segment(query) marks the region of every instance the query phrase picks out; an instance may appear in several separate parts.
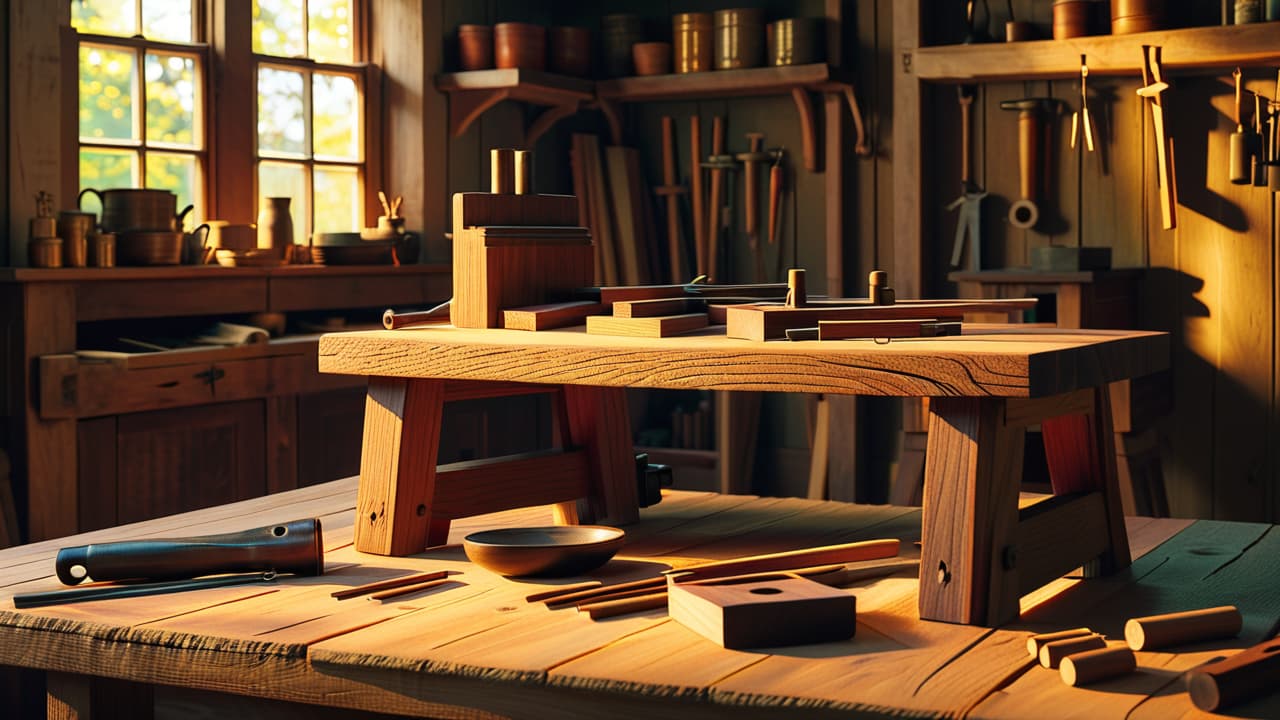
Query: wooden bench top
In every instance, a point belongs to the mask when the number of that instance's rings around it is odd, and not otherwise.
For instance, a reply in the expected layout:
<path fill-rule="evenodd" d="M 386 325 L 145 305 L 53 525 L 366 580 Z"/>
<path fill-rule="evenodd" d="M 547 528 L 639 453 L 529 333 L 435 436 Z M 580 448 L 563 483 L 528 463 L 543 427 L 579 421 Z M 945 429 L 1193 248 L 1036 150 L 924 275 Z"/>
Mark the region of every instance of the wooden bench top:
<path fill-rule="evenodd" d="M 322 372 L 409 377 L 680 389 L 737 390 L 901 396 L 963 396 L 1042 397 L 1152 373 L 1169 367 L 1168 334 L 1142 331 L 1031 329 L 1005 325 L 967 327 L 963 337 L 897 339 L 883 345 L 869 340 L 829 342 L 759 342 L 726 338 L 721 327 L 660 339 L 589 335 L 581 328 L 548 331 L 476 330 L 437 326 L 325 335 L 320 341 L 319 368 Z"/>
<path fill-rule="evenodd" d="M 1023 599 L 1024 616 L 1018 625 L 993 630 L 917 619 L 917 581 L 911 572 L 851 587 L 858 604 L 858 632 L 850 641 L 758 651 L 726 651 L 655 610 L 603 621 L 527 603 L 523 597 L 551 583 L 507 580 L 469 564 L 459 548 L 438 549 L 411 558 L 360 555 L 350 547 L 356 479 L 349 479 L 201 511 L 0 551 L 0 663 L 373 711 L 448 717 L 475 716 L 473 708 L 512 717 L 797 717 L 845 717 L 854 709 L 915 717 L 1046 718 L 1067 707 L 1081 717 L 1169 718 L 1195 714 L 1178 674 L 1222 653 L 1260 641 L 1280 621 L 1280 578 L 1274 571 L 1280 538 L 1270 525 L 1131 517 L 1127 526 L 1136 559 L 1129 571 L 1087 582 L 1064 578 Z M 56 589 L 52 562 L 58 548 L 85 542 L 234 531 L 312 515 L 323 521 L 328 573 L 322 577 L 281 579 L 273 586 L 244 586 L 17 611 L 10 607 L 13 593 Z M 888 537 L 903 539 L 904 556 L 918 555 L 919 509 L 670 491 L 661 504 L 643 510 L 618 558 L 595 575 L 610 582 L 644 577 L 670 565 L 828 543 Z M 1245 620 L 1243 636 L 1233 641 L 1138 654 L 1139 673 L 1089 688 L 1071 688 L 1030 660 L 1024 646 L 1028 633 L 1087 625 L 1118 640 L 1127 617 L 1222 604 L 1239 605 Z M 331 590 L 435 568 L 456 570 L 457 585 L 383 604 L 363 598 L 333 600 Z M 551 516 L 544 507 L 455 521 L 451 542 L 482 527 L 545 524 Z M 1235 708 L 1245 717 L 1280 717 L 1280 695 Z"/>

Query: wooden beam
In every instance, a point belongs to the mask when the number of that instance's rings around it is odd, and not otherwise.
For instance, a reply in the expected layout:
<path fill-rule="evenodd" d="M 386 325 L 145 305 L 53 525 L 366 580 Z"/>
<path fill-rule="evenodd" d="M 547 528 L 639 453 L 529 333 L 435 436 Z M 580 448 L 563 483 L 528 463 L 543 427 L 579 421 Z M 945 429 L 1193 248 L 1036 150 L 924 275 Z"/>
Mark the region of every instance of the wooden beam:
<path fill-rule="evenodd" d="M 221 112 L 211 137 L 208 186 L 211 190 L 208 216 L 239 223 L 254 222 L 256 214 L 256 188 L 255 153 L 250 150 L 257 147 L 256 116 L 251 109 L 256 107 L 256 79 L 252 58 L 251 35 L 242 30 L 251 25 L 251 5 L 233 0 L 213 0 L 211 42 L 214 61 L 209 71 L 216 74 L 212 85 L 218 89 L 216 107 L 239 108 L 239 112 Z M 208 112 L 212 113 L 216 103 L 209 95 Z M 293 221 L 305 223 L 305 219 L 295 217 Z"/>
<path fill-rule="evenodd" d="M 894 65 L 893 100 L 894 135 L 892 153 L 894 202 L 892 224 L 895 241 L 893 252 L 894 261 L 891 272 L 898 294 L 907 297 L 921 297 L 924 290 L 922 255 L 925 170 L 921 145 L 923 138 L 923 119 L 922 84 L 915 70 L 915 56 L 921 42 L 922 4 L 919 0 L 902 0 L 894 3 L 892 20 L 894 47 L 889 61 Z"/>

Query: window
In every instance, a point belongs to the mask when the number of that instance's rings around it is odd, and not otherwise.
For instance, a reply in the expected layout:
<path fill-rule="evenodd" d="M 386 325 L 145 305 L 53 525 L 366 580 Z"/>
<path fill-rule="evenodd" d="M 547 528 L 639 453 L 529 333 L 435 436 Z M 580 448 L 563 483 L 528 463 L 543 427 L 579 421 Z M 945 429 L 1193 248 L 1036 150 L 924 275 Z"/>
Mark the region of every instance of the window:
<path fill-rule="evenodd" d="M 186 218 L 189 225 L 204 216 L 205 187 L 204 79 L 207 47 L 197 42 L 195 3 L 178 0 L 72 0 L 72 23 L 79 33 L 79 172 L 81 188 L 147 187 L 169 189 L 177 194 L 179 210 L 192 203 L 196 209 Z M 95 197 L 85 196 L 85 209 L 98 211 Z"/>
<path fill-rule="evenodd" d="M 257 71 L 257 197 L 290 197 L 296 242 L 305 243 L 310 232 L 346 232 L 360 229 L 364 225 L 365 148 L 363 67 L 356 65 L 356 19 L 352 0 L 254 0 L 252 38 Z"/>

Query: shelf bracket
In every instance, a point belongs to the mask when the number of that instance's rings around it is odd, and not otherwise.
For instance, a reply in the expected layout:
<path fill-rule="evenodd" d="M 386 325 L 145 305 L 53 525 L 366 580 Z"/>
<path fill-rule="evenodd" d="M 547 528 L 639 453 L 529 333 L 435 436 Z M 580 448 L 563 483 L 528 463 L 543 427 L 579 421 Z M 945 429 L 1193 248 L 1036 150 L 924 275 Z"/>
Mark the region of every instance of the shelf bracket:
<path fill-rule="evenodd" d="M 805 169 L 813 172 L 817 170 L 816 136 L 814 114 L 810 98 L 806 90 L 800 87 L 795 87 L 790 91 L 798 111 L 801 125 L 803 160 Z"/>
<path fill-rule="evenodd" d="M 538 139 L 550 129 L 556 122 L 577 112 L 579 108 L 579 103 L 574 102 L 561 105 L 552 106 L 543 111 L 528 128 L 525 135 L 524 145 L 525 149 L 532 149 Z"/>
<path fill-rule="evenodd" d="M 603 114 L 609 127 L 610 134 L 613 145 L 621 145 L 623 133 L 621 116 L 618 105 L 615 101 L 603 98 L 597 98 L 594 104 Z"/>
<path fill-rule="evenodd" d="M 495 90 L 474 90 L 452 94 L 449 107 L 450 123 L 453 137 L 461 137 L 475 120 L 486 111 L 510 96 L 512 90 L 504 88 Z"/>
<path fill-rule="evenodd" d="M 850 107 L 856 135 L 855 142 L 855 153 L 860 156 L 869 156 L 871 151 L 866 139 L 863 117 L 852 85 L 843 85 L 842 93 Z"/>

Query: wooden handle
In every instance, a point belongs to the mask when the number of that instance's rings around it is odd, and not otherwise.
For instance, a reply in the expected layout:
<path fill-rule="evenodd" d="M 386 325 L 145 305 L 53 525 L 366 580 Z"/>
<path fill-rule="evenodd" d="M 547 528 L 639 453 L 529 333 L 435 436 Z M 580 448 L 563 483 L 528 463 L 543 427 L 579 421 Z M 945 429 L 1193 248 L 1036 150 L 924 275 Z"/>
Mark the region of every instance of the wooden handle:
<path fill-rule="evenodd" d="M 447 579 L 438 579 L 426 582 L 418 583 L 406 586 L 376 592 L 369 596 L 371 600 L 385 600 L 419 592 L 425 590 L 451 583 L 455 583 L 455 581 Z"/>
<path fill-rule="evenodd" d="M 1275 690 L 1280 675 L 1280 640 L 1270 640 L 1247 649 L 1235 655 L 1190 672 L 1187 677 L 1188 691 L 1195 706 L 1204 711 L 1212 712 Z"/>
<path fill-rule="evenodd" d="M 1059 668 L 1061 677 L 1064 683 L 1070 686 L 1080 686 L 1130 673 L 1136 669 L 1136 658 L 1132 650 L 1122 645 L 1118 645 L 1070 655 L 1062 660 Z"/>
<path fill-rule="evenodd" d="M 392 589 L 434 580 L 445 578 L 449 575 L 449 571 L 443 570 L 426 573 L 416 574 L 380 581 L 332 592 L 331 597 L 341 600 L 369 593 Z"/>
<path fill-rule="evenodd" d="M 1130 619 L 1126 624 L 1124 631 L 1129 647 L 1134 650 L 1149 650 L 1209 640 L 1234 637 L 1241 631 L 1243 617 L 1234 605 L 1211 608 Z"/>
<path fill-rule="evenodd" d="M 758 161 L 752 160 L 745 160 L 744 166 L 745 229 L 747 233 L 753 235 L 758 232 L 759 226 L 758 209 Z M 757 133 L 751 133 L 747 135 L 749 142 L 749 152 L 753 154 L 761 152 L 763 145 L 763 136 Z"/>
<path fill-rule="evenodd" d="M 1026 645 L 1030 655 L 1033 659 L 1039 657 L 1040 650 L 1044 645 L 1061 640 L 1087 636 L 1095 634 L 1091 629 L 1083 627 L 1049 633 L 1039 634 L 1033 635 L 1027 639 Z"/>
<path fill-rule="evenodd" d="M 664 185 L 670 187 L 676 185 L 676 162 L 674 142 L 674 122 L 672 117 L 665 115 L 662 119 L 662 153 Z"/>
<path fill-rule="evenodd" d="M 769 189 L 769 231 L 768 240 L 770 244 L 776 244 L 778 233 L 780 202 L 783 179 L 783 169 L 780 164 L 776 164 L 771 167 Z"/>
<path fill-rule="evenodd" d="M 1039 159 L 1040 136 L 1038 114 L 1033 110 L 1021 110 L 1018 117 L 1019 169 L 1019 186 L 1022 199 L 1036 200 L 1036 182 Z"/>
<path fill-rule="evenodd" d="M 1242 71 L 1238 66 L 1233 73 L 1233 77 L 1235 84 L 1235 118 L 1238 128 L 1238 132 L 1243 130 L 1243 101 L 1242 78 Z"/>
<path fill-rule="evenodd" d="M 807 295 L 807 290 L 805 270 L 797 268 L 788 269 L 788 290 L 785 305 L 789 307 L 801 308 L 808 306 Z"/>
<path fill-rule="evenodd" d="M 591 619 L 595 620 L 654 609 L 667 607 L 667 593 L 664 588 L 662 591 L 630 598 L 604 601 L 577 607 L 579 612 L 586 613 Z"/>
<path fill-rule="evenodd" d="M 962 185 L 967 192 L 971 178 L 971 162 L 970 153 L 971 131 L 971 108 L 973 101 L 973 95 L 965 95 L 962 88 L 959 95 L 959 103 L 961 107 L 961 125 L 962 155 L 961 159 Z"/>
<path fill-rule="evenodd" d="M 683 567 L 672 572 L 682 573 L 683 580 L 699 580 L 751 573 L 786 570 L 798 567 L 834 563 L 844 563 L 895 557 L 899 551 L 899 541 L 895 539 L 885 539 L 819 547 L 725 560 Z"/>
<path fill-rule="evenodd" d="M 717 277 L 717 263 L 719 248 L 720 218 L 724 169 L 715 168 L 711 170 L 710 187 L 708 249 L 706 274 L 713 280 Z M 719 156 L 724 155 L 725 130 L 722 116 L 714 116 L 713 121 L 712 155 Z"/>
<path fill-rule="evenodd" d="M 690 154 L 691 168 L 690 185 L 694 235 L 696 275 L 706 275 L 707 251 L 705 245 L 706 226 L 705 222 L 701 164 L 701 136 L 700 117 L 695 115 L 690 118 Z"/>
<path fill-rule="evenodd" d="M 639 589 L 649 589 L 665 587 L 666 578 L 659 576 L 636 581 L 599 586 L 595 588 L 562 593 L 549 597 L 541 598 L 549 606 L 557 606 L 577 603 L 594 598 Z"/>

